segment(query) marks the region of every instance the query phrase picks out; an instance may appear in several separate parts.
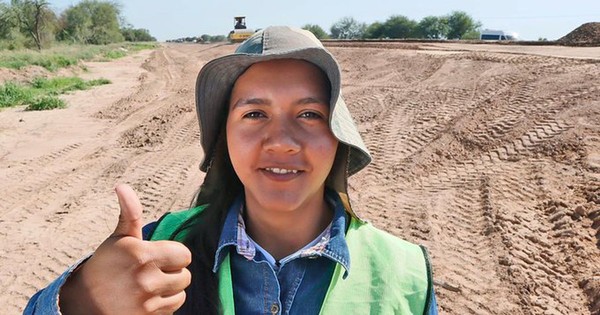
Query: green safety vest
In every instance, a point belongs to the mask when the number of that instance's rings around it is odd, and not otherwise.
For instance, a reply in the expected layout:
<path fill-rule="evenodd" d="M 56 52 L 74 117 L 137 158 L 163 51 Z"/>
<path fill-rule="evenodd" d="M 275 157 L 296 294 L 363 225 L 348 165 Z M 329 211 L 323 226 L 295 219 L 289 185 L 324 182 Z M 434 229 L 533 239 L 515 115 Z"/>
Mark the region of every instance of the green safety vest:
<path fill-rule="evenodd" d="M 347 277 L 343 279 L 344 269 L 337 263 L 320 312 L 322 314 L 427 314 L 432 296 L 432 282 L 430 262 L 425 250 L 421 247 L 405 241 L 375 228 L 370 224 L 352 218 L 345 236 L 350 255 L 351 267 Z M 181 228 L 205 208 L 201 206 L 189 210 L 167 214 L 161 218 L 149 240 L 169 240 L 184 241 L 186 233 L 181 233 Z M 235 314 L 233 290 L 229 253 L 220 265 L 218 272 L 220 301 L 225 315 Z"/>

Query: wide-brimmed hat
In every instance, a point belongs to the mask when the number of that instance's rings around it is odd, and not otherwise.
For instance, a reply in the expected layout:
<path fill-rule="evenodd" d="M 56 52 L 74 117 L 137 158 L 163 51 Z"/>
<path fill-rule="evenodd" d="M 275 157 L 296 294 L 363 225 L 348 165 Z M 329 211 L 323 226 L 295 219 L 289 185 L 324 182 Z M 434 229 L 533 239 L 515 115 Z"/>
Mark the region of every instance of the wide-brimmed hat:
<path fill-rule="evenodd" d="M 332 54 L 325 49 L 320 41 L 310 32 L 305 30 L 283 26 L 272 26 L 259 31 L 241 44 L 234 53 L 212 60 L 203 67 L 199 73 L 196 84 L 196 107 L 201 133 L 201 143 L 205 156 L 200 168 L 204 173 L 208 170 L 213 156 L 218 137 L 222 128 L 231 91 L 236 80 L 249 66 L 258 62 L 276 59 L 300 59 L 305 60 L 319 67 L 327 76 L 331 85 L 330 114 L 329 123 L 332 132 L 342 145 L 348 146 L 347 176 L 353 175 L 370 163 L 371 157 L 364 143 L 341 95 L 341 76 L 339 66 Z"/>

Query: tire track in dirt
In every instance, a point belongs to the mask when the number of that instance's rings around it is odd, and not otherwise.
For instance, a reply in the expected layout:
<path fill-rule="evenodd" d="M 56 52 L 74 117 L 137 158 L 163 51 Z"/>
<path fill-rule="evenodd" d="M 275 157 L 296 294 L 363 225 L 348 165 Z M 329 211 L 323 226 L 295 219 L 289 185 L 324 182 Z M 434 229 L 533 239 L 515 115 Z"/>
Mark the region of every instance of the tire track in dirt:
<path fill-rule="evenodd" d="M 404 182 L 404 178 L 391 180 L 394 175 L 398 176 L 398 172 L 391 172 L 395 166 L 408 159 L 441 136 L 442 132 L 451 121 L 479 103 L 470 91 L 458 90 L 436 91 L 434 101 L 422 102 L 429 97 L 408 92 L 402 95 L 386 99 L 387 110 L 383 116 L 382 122 L 371 129 L 365 136 L 365 141 L 372 150 L 374 162 L 359 179 L 360 183 L 377 188 L 369 190 L 376 192 L 369 195 L 359 191 L 359 199 L 369 200 L 369 204 L 358 208 L 366 209 L 366 216 L 373 218 L 374 223 L 395 234 L 416 242 L 432 244 L 436 241 L 429 235 L 433 225 L 427 223 L 434 220 L 428 217 L 442 215 L 427 210 L 430 205 L 422 203 L 423 192 L 414 192 L 406 183 L 398 185 L 398 182 Z M 488 289 L 500 282 L 500 277 L 491 276 L 477 267 L 494 267 L 495 262 L 484 249 L 490 247 L 481 233 L 486 229 L 482 214 L 473 214 L 469 205 L 474 202 L 473 197 L 469 197 L 465 194 L 460 194 L 462 198 L 450 203 L 453 210 L 445 220 L 451 221 L 460 230 L 464 232 L 460 237 L 453 237 L 454 244 L 445 244 L 449 251 L 444 251 L 442 255 L 448 255 L 461 262 L 462 269 L 453 270 L 454 274 L 446 275 L 451 282 L 456 277 L 463 283 L 466 278 L 473 286 L 464 288 L 466 295 L 490 293 L 488 300 L 498 296 L 496 292 Z M 464 310 L 473 313 L 482 313 L 486 304 L 484 299 L 481 301 L 466 301 Z M 450 95 L 451 102 L 440 101 L 439 92 Z M 481 283 L 487 283 L 491 287 L 475 288 Z M 472 248 L 477 248 L 477 254 L 473 254 Z M 400 220 L 388 220 L 391 218 L 404 218 Z M 433 115 L 431 108 L 436 108 Z M 470 250 L 459 250 L 464 247 Z M 503 85 L 509 87 L 510 83 Z M 447 197 L 444 202 L 449 202 Z"/>
<path fill-rule="evenodd" d="M 430 87 L 425 91 L 416 87 L 401 90 L 397 89 L 404 82 L 395 82 L 392 86 L 376 85 L 379 91 L 387 90 L 387 94 L 378 94 L 377 99 L 384 99 L 384 109 L 380 115 L 358 120 L 366 127 L 364 138 L 374 157 L 374 162 L 366 171 L 350 181 L 360 200 L 369 200 L 369 204 L 355 203 L 374 223 L 395 234 L 410 240 L 428 244 L 433 253 L 436 274 L 449 283 L 461 283 L 459 297 L 455 293 L 438 289 L 442 310 L 451 314 L 564 313 L 585 313 L 585 308 L 576 302 L 585 296 L 573 280 L 563 294 L 549 294 L 561 282 L 554 279 L 538 282 L 541 293 L 530 297 L 520 290 L 526 286 L 525 281 L 515 281 L 510 275 L 513 270 L 506 267 L 513 259 L 525 265 L 529 283 L 535 282 L 532 270 L 550 271 L 558 267 L 543 260 L 533 260 L 533 266 L 528 264 L 526 249 L 533 246 L 527 242 L 535 231 L 523 232 L 525 236 L 510 240 L 511 232 L 501 226 L 506 215 L 500 212 L 506 206 L 504 200 L 511 200 L 510 209 L 518 208 L 531 209 L 544 196 L 529 175 L 531 158 L 543 143 L 559 137 L 574 126 L 556 117 L 576 100 L 593 98 L 597 92 L 594 86 L 585 86 L 540 97 L 533 94 L 539 88 L 535 82 L 541 75 L 523 76 L 516 74 L 491 76 L 484 82 L 480 82 L 472 93 L 466 90 L 438 89 Z M 506 105 L 494 108 L 494 115 L 474 132 L 476 138 L 480 137 L 493 146 L 476 157 L 457 163 L 427 165 L 430 174 L 418 178 L 411 170 L 411 164 L 421 165 L 429 161 L 419 159 L 443 144 L 448 131 L 464 118 L 498 100 L 505 100 Z M 540 74 L 557 65 L 563 67 L 560 71 L 569 71 L 583 63 L 555 58 L 549 61 L 542 57 L 502 56 L 485 54 L 484 62 L 506 63 L 519 67 L 535 63 Z M 440 206 L 431 211 L 432 205 L 422 201 L 435 199 L 441 198 Z M 437 257 L 456 262 L 456 268 L 435 261 Z M 353 181 L 372 188 L 372 194 L 366 194 Z M 361 94 L 360 83 L 352 85 L 353 94 Z M 568 302 L 562 302 L 556 298 L 562 296 L 573 298 Z M 361 109 L 366 103 L 359 99 L 355 101 Z M 545 297 L 534 304 L 527 302 L 536 298 Z M 520 224 L 530 224 L 530 220 L 519 220 Z M 502 306 L 492 303 L 499 300 L 503 301 Z M 546 277 L 556 276 L 551 272 L 547 272 Z"/>
<path fill-rule="evenodd" d="M 181 187 L 197 180 L 190 180 L 190 176 L 198 178 L 199 171 L 194 172 L 201 158 L 197 123 L 191 102 L 193 94 L 191 89 L 181 89 L 185 84 L 164 81 L 169 80 L 192 82 L 197 70 L 192 67 L 180 65 L 189 68 L 187 72 L 177 69 L 163 75 L 164 63 L 172 62 L 182 64 L 190 55 L 179 54 L 179 61 L 166 52 L 160 56 L 156 72 L 146 76 L 140 89 L 131 93 L 136 97 L 124 97 L 108 108 L 119 106 L 137 109 L 132 111 L 118 111 L 119 115 L 114 115 L 110 133 L 101 143 L 95 141 L 65 148 L 40 159 L 25 162 L 28 168 L 21 167 L 10 176 L 26 176 L 21 185 L 14 190 L 19 194 L 11 194 L 10 200 L 14 207 L 1 218 L 0 225 L 10 222 L 12 236 L 22 240 L 2 247 L 2 252 L 13 253 L 9 255 L 0 254 L 0 262 L 9 261 L 27 266 L 27 256 L 19 253 L 19 248 L 38 248 L 45 253 L 43 269 L 36 265 L 25 268 L 18 273 L 31 275 L 20 280 L 11 273 L 0 273 L 0 280 L 9 288 L 14 287 L 6 298 L 10 300 L 9 310 L 22 309 L 28 299 L 38 288 L 43 287 L 77 259 L 94 248 L 112 231 L 118 215 L 118 209 L 112 188 L 117 181 L 124 181 L 142 187 L 142 178 L 153 178 L 153 184 L 145 186 L 139 193 L 142 200 L 161 200 L 148 209 L 149 219 L 156 219 L 157 214 L 170 210 L 173 204 L 182 209 L 182 204 L 187 206 L 196 187 Z M 183 111 L 175 107 L 178 112 L 170 121 L 170 128 L 165 129 L 166 133 L 158 135 L 166 141 L 148 150 L 121 148 L 116 141 L 126 131 L 136 127 L 143 118 L 157 114 L 156 109 L 165 106 L 161 99 L 166 99 L 192 108 Z M 53 242 L 51 237 L 23 245 L 28 242 L 27 231 L 13 227 L 20 222 L 37 222 L 38 231 L 49 235 L 62 234 L 60 243 Z M 155 97 L 146 98 L 149 102 L 142 107 L 136 108 L 151 91 L 157 87 L 155 80 L 161 81 L 168 93 Z M 170 84 L 176 90 L 171 92 L 165 87 Z M 17 287 L 24 286 L 28 288 L 17 293 Z M 155 63 L 151 57 L 145 65 Z M 58 227 L 51 229 L 47 228 L 58 223 Z M 141 163 L 144 167 L 138 168 L 136 163 Z M 185 73 L 189 78 L 179 77 Z M 49 166 L 46 174 L 44 166 Z"/>
<path fill-rule="evenodd" d="M 594 127 L 594 117 L 600 117 L 592 102 L 599 98 L 600 64 L 571 59 L 487 52 L 426 55 L 392 44 L 382 47 L 332 47 L 332 51 L 341 62 L 345 97 L 375 161 L 367 169 L 350 179 L 350 193 L 355 209 L 374 224 L 407 240 L 427 245 L 432 256 L 441 314 L 587 314 L 598 311 L 600 280 L 600 244 L 600 189 L 588 190 L 599 185 L 585 176 L 598 176 L 576 156 L 577 140 L 600 132 L 600 126 Z M 119 211 L 112 188 L 115 182 L 127 182 L 136 187 L 146 210 L 144 215 L 149 221 L 169 210 L 186 208 L 203 175 L 196 169 L 201 158 L 197 125 L 192 108 L 195 73 L 206 61 L 233 50 L 235 46 L 172 45 L 157 51 L 143 64 L 149 73 L 139 76 L 140 89 L 133 90 L 114 103 L 96 110 L 110 128 L 97 142 L 79 141 L 33 159 L 11 162 L 10 168 L 0 170 L 11 181 L 23 177 L 23 183 L 15 183 L 14 196 L 0 196 L 14 206 L 0 214 L 0 236 L 7 241 L 0 245 L 0 264 L 20 267 L 0 269 L 0 280 L 8 292 L 0 296 L 3 312 L 18 313 L 36 290 L 46 285 L 74 261 L 97 246 L 113 229 Z M 583 130 L 579 124 L 584 119 L 587 125 Z M 563 153 L 571 160 L 560 160 Z"/>

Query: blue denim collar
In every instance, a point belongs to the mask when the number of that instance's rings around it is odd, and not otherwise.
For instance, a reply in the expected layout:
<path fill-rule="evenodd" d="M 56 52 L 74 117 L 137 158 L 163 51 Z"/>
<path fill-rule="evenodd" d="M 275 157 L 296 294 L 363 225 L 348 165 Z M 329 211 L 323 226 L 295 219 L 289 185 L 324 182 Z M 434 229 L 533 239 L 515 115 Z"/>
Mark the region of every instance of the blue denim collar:
<path fill-rule="evenodd" d="M 340 199 L 338 194 L 334 191 L 326 189 L 326 198 L 328 202 L 334 210 L 334 216 L 332 221 L 329 241 L 325 248 L 319 255 L 328 258 L 344 267 L 345 271 L 343 278 L 346 278 L 349 273 L 350 265 L 350 257 L 348 247 L 345 238 L 346 222 L 350 219 Z M 228 211 L 215 255 L 215 262 L 212 271 L 216 273 L 220 265 L 226 256 L 228 252 L 225 248 L 232 246 L 239 252 L 238 243 L 238 215 L 243 206 L 244 196 L 240 194 L 230 207 Z"/>

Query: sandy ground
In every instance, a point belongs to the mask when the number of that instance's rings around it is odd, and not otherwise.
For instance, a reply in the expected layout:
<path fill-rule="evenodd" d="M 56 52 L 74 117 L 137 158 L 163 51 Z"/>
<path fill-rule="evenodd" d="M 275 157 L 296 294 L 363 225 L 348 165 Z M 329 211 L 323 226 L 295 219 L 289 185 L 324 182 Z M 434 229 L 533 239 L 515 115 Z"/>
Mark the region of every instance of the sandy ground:
<path fill-rule="evenodd" d="M 344 44 L 330 44 L 343 69 L 344 96 L 374 157 L 374 163 L 350 180 L 350 193 L 356 210 L 377 226 L 413 242 L 425 244 L 431 253 L 441 314 L 600 314 L 600 48 L 531 47 L 499 47 L 492 45 Z M 114 83 L 64 96 L 69 108 L 44 112 L 25 112 L 22 107 L 0 111 L 0 314 L 16 314 L 22 311 L 28 299 L 80 257 L 93 250 L 115 227 L 119 209 L 112 189 L 117 182 L 130 183 L 140 195 L 148 222 L 167 211 L 187 207 L 203 176 L 197 168 L 202 156 L 193 102 L 193 86 L 198 69 L 211 58 L 234 51 L 234 45 L 199 46 L 179 44 L 141 53 L 111 63 L 88 63 L 89 72 L 79 74 L 87 79 L 105 77 Z M 23 74 L 0 72 L 0 81 L 9 78 L 23 79 L 44 71 L 30 70 Z"/>

